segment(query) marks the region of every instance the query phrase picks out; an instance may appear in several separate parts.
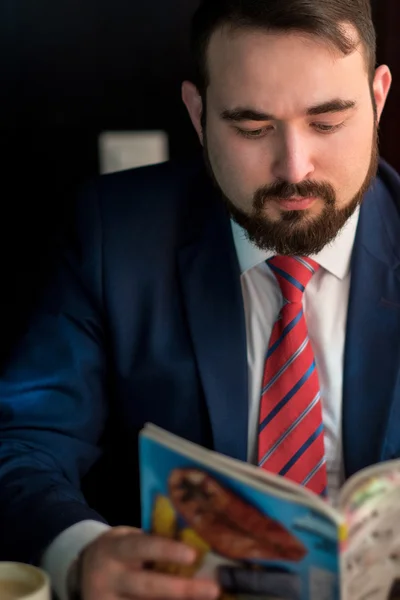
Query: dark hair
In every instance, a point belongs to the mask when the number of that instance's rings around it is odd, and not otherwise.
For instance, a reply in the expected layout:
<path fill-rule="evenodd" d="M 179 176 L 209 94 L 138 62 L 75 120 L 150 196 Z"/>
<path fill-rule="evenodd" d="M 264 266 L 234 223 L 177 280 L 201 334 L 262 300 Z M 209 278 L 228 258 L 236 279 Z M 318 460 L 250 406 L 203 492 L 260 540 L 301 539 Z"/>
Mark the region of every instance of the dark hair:
<path fill-rule="evenodd" d="M 245 28 L 257 28 L 272 31 L 296 31 L 312 35 L 323 39 L 338 49 L 345 55 L 351 54 L 356 48 L 359 42 L 363 44 L 366 56 L 366 63 L 371 85 L 374 77 L 376 62 L 376 34 L 373 22 L 370 0 L 202 0 L 200 5 L 193 18 L 191 43 L 194 62 L 194 82 L 203 97 L 209 84 L 209 77 L 207 65 L 207 50 L 211 36 L 219 27 L 228 26 L 236 29 Z M 359 40 L 348 39 L 341 25 L 346 22 L 352 24 L 358 32 Z"/>

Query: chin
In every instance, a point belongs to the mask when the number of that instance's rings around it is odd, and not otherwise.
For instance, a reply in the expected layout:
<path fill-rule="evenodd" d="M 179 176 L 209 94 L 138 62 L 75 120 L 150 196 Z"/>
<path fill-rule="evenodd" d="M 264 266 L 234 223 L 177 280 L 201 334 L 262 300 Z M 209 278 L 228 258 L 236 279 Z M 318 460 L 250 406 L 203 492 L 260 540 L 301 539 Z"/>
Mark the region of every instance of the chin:
<path fill-rule="evenodd" d="M 277 209 L 276 210 L 272 210 L 268 207 L 263 209 L 262 214 L 263 218 L 265 219 L 266 223 L 272 223 L 274 224 L 282 221 L 284 215 L 286 211 L 282 211 Z"/>

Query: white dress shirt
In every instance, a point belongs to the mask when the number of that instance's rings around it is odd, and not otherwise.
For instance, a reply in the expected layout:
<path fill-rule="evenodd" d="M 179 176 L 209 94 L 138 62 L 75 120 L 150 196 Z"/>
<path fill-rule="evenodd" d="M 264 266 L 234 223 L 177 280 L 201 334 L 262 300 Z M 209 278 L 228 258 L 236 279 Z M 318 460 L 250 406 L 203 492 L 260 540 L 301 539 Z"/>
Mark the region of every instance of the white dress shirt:
<path fill-rule="evenodd" d="M 350 264 L 359 215 L 357 210 L 334 241 L 312 258 L 322 266 L 308 284 L 303 297 L 303 306 L 320 382 L 328 476 L 328 494 L 332 504 L 336 502 L 338 492 L 343 480 L 342 442 L 341 434 L 342 391 L 345 338 L 350 282 Z M 262 251 L 249 242 L 243 229 L 232 221 L 232 232 L 241 271 L 241 279 L 246 323 L 249 381 L 248 461 L 255 464 L 257 456 L 257 434 L 264 362 L 273 326 L 283 304 L 282 295 L 278 282 L 265 261 L 274 255 L 270 252 Z M 84 521 L 73 526 L 60 534 L 49 547 L 43 556 L 42 567 L 49 573 L 54 588 L 60 600 L 67 600 L 66 587 L 66 578 L 69 567 L 82 549 L 106 530 L 108 526 L 95 521 Z"/>

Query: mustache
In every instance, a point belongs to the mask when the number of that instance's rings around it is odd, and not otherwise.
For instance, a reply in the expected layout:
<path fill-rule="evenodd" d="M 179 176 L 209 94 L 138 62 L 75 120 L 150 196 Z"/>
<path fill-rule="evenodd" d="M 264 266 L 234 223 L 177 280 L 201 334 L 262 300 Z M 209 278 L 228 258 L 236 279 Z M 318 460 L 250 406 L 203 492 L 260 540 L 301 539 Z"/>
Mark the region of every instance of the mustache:
<path fill-rule="evenodd" d="M 326 182 L 317 182 L 309 180 L 310 181 L 304 181 L 298 184 L 294 184 L 286 182 L 279 182 L 270 186 L 265 186 L 257 190 L 254 196 L 254 208 L 258 210 L 262 209 L 268 201 L 290 199 L 294 197 L 308 198 L 309 197 L 317 197 L 322 199 L 328 206 L 334 206 L 336 201 L 336 194 L 332 185 Z"/>

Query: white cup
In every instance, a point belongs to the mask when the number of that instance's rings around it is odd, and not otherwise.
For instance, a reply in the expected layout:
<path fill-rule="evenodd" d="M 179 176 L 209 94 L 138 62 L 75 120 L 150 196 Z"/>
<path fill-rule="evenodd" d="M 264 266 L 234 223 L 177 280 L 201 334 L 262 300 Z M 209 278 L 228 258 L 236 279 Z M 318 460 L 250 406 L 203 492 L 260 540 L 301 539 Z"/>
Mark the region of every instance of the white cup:
<path fill-rule="evenodd" d="M 0 562 L 0 600 L 51 600 L 50 583 L 49 578 L 44 571 L 30 565 L 14 562 Z"/>

